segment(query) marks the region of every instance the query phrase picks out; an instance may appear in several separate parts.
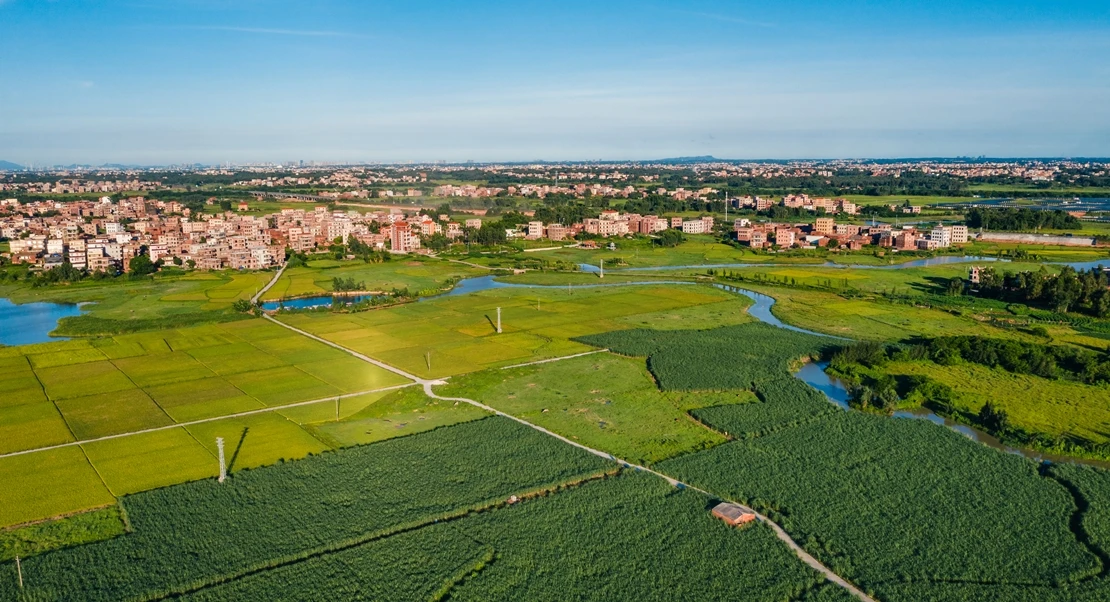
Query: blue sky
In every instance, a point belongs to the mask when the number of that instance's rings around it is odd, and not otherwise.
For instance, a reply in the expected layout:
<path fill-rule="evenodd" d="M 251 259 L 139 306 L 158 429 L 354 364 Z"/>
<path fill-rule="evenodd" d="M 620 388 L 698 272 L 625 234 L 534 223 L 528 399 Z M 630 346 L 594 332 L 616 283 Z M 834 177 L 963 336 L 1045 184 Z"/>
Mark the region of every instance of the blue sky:
<path fill-rule="evenodd" d="M 362 161 L 640 159 L 707 154 L 730 158 L 965 156 L 1110 156 L 1110 1 L 1043 1 L 705 1 L 417 2 L 246 0 L 0 0 L 0 158 L 21 163 L 144 163 L 317 160 Z"/>

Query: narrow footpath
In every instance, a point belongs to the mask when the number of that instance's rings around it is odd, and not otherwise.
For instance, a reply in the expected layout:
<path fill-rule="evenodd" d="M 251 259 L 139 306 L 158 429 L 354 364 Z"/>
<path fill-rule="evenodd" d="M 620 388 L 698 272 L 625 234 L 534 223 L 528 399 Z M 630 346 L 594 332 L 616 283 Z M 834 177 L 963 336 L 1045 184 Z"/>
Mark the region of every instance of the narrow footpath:
<path fill-rule="evenodd" d="M 260 290 L 251 298 L 252 305 L 257 304 L 262 296 L 279 280 L 287 266 L 287 263 L 283 263 L 278 271 L 272 279 Z"/>
<path fill-rule="evenodd" d="M 276 324 L 309 338 L 345 352 L 359 359 L 409 379 L 422 386 L 426 395 L 436 400 L 467 403 L 495 415 L 509 419 L 573 446 L 600 457 L 617 463 L 626 468 L 646 472 L 664 480 L 672 486 L 693 490 L 712 498 L 737 503 L 702 489 L 685 484 L 670 476 L 652 469 L 625 461 L 610 454 L 584 445 L 569 439 L 540 426 L 471 399 L 440 396 L 434 392 L 433 386 L 447 384 L 444 380 L 424 379 L 394 367 L 282 322 L 267 314 L 265 318 Z M 875 602 L 875 600 L 824 565 L 800 546 L 778 525 L 767 517 L 759 513 L 755 513 L 759 520 L 771 528 L 779 539 L 783 541 L 804 563 L 824 575 L 826 579 L 838 585 L 863 602 Z M 533 363 L 542 363 L 565 358 L 555 358 L 550 360 L 543 360 Z"/>

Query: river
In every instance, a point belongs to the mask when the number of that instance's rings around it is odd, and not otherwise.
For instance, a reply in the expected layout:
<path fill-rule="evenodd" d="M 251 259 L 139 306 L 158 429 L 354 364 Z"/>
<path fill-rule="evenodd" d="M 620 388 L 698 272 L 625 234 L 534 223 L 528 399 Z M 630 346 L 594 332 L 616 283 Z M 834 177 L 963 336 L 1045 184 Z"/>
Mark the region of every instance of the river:
<path fill-rule="evenodd" d="M 939 256 L 886 265 L 844 264 L 827 261 L 822 263 L 734 263 L 700 264 L 669 266 L 647 266 L 623 268 L 610 268 L 610 273 L 686 270 L 691 269 L 711 269 L 778 268 L 864 269 L 895 270 L 929 267 L 964 263 L 997 262 L 1008 263 L 1012 260 L 992 257 L 976 256 Z M 1100 267 L 1110 268 L 1110 258 L 1097 260 L 1077 262 L 1039 262 L 1051 266 L 1069 266 L 1079 271 Z M 581 271 L 589 273 L 597 273 L 601 270 L 596 264 L 578 264 Z"/>

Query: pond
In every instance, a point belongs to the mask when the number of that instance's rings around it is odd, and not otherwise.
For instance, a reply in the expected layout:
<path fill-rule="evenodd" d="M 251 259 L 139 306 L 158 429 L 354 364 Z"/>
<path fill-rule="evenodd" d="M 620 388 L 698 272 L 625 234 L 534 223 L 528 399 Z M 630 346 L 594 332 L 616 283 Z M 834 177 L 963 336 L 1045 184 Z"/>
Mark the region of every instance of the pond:
<path fill-rule="evenodd" d="M 65 340 L 65 337 L 55 337 L 48 334 L 57 328 L 59 320 L 66 317 L 81 315 L 83 312 L 79 304 L 63 304 L 40 302 L 34 303 L 16 304 L 5 298 L 0 298 L 0 344 L 7 346 L 14 346 Z"/>

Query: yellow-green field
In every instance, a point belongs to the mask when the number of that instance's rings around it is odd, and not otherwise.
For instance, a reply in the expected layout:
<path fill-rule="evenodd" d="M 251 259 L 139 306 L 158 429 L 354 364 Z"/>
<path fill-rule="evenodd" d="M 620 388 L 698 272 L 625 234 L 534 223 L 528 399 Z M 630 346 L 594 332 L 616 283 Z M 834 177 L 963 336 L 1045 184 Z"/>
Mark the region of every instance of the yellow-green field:
<path fill-rule="evenodd" d="M 743 287 L 774 297 L 777 301 L 772 311 L 774 315 L 788 324 L 815 331 L 860 340 L 874 340 L 897 341 L 917 336 L 974 335 L 1037 340 L 1032 337 L 1015 331 L 996 328 L 971 316 L 957 315 L 943 310 L 844 297 L 830 292 L 742 283 Z"/>
<path fill-rule="evenodd" d="M 288 268 L 263 297 L 264 301 L 331 293 L 334 278 L 352 279 L 356 282 L 364 282 L 368 291 L 391 291 L 395 289 L 408 289 L 411 293 L 440 289 L 450 280 L 489 273 L 485 270 L 459 263 L 432 259 L 395 259 L 382 263 L 366 263 L 360 260 L 348 261 L 324 260 L 310 261 L 307 267 Z"/>
<path fill-rule="evenodd" d="M 492 289 L 468 295 L 442 297 L 389 309 L 350 314 L 291 314 L 279 316 L 283 321 L 348 348 L 376 358 L 420 377 L 444 377 L 495 367 L 588 351 L 592 348 L 569 339 L 583 335 L 635 327 L 663 324 L 710 324 L 714 310 L 731 315 L 733 323 L 749 319 L 744 311 L 750 302 L 740 296 L 703 285 L 638 285 L 596 288 L 510 288 Z M 495 333 L 496 307 L 502 307 L 503 334 Z"/>
<path fill-rule="evenodd" d="M 12 285 L 0 285 L 0 297 L 6 297 L 17 303 L 44 301 L 67 303 L 92 303 L 84 309 L 97 317 L 118 320 L 153 319 L 201 311 L 227 311 L 238 299 L 249 299 L 273 277 L 273 272 L 198 272 L 175 276 L 160 276 L 152 280 L 99 282 L 87 281 L 71 285 L 36 288 Z"/>
<path fill-rule="evenodd" d="M 0 525 L 26 522 L 101 506 L 121 495 L 215 475 L 215 437 L 225 438 L 231 469 L 247 468 L 319 452 L 331 447 L 301 427 L 306 423 L 334 420 L 334 400 L 272 413 L 267 408 L 385 388 L 409 382 L 405 379 L 261 319 L 224 324 L 0 349 L 0 455 L 75 442 L 81 445 L 0 458 L 0 478 L 20 491 L 0 512 Z M 340 401 L 348 416 L 378 399 L 372 395 Z M 228 417 L 233 414 L 261 410 L 248 416 Z M 199 424 L 173 425 L 213 419 Z"/>
<path fill-rule="evenodd" d="M 944 366 L 928 362 L 896 362 L 884 367 L 884 371 L 896 375 L 914 375 L 925 376 L 953 388 L 959 396 L 959 408 L 976 414 L 988 401 L 1005 410 L 1014 425 L 1033 431 L 1059 435 L 1075 435 L 1097 444 L 1110 441 L 1110 387 L 1103 385 L 1090 385 L 1060 380 L 1051 380 L 1029 375 L 1014 374 L 1001 369 L 967 363 L 951 366 Z"/>

